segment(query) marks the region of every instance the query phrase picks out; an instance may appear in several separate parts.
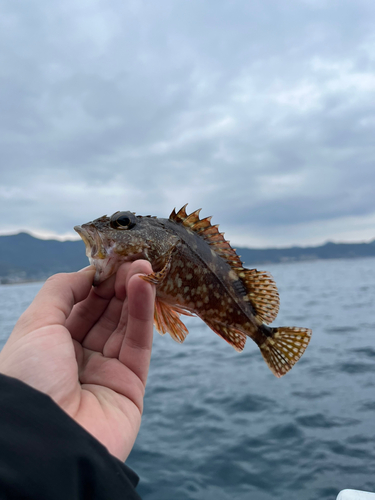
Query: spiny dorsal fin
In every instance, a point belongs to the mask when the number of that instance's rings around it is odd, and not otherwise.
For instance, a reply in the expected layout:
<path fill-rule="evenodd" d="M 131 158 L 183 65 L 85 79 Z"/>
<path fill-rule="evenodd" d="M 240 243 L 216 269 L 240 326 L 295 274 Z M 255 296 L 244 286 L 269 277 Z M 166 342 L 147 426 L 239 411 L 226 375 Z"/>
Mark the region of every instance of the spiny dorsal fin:
<path fill-rule="evenodd" d="M 188 227 L 201 236 L 212 247 L 215 252 L 227 262 L 236 273 L 241 280 L 247 292 L 245 299 L 250 301 L 259 317 L 267 324 L 271 323 L 277 316 L 279 309 L 279 296 L 276 285 L 271 275 L 267 272 L 254 269 L 248 270 L 243 268 L 240 258 L 230 244 L 218 230 L 218 225 L 211 225 L 211 217 L 199 219 L 199 213 L 201 209 L 197 210 L 189 215 L 186 212 L 187 203 L 176 213 L 174 209 L 169 219 Z"/>
<path fill-rule="evenodd" d="M 276 319 L 279 309 L 279 303 L 280 303 L 278 291 L 275 283 L 270 273 L 263 271 L 258 271 L 255 269 L 248 270 L 244 269 L 238 272 L 238 274 L 248 292 L 244 300 L 249 300 L 253 306 L 256 312 L 266 324 L 272 323 Z"/>
<path fill-rule="evenodd" d="M 169 217 L 170 220 L 174 220 L 176 222 L 183 222 L 183 221 L 187 216 L 185 208 L 186 208 L 187 204 L 185 204 L 176 214 L 175 207 Z"/>
<path fill-rule="evenodd" d="M 218 225 L 211 225 L 211 217 L 207 217 L 203 219 L 199 219 L 199 214 L 201 209 L 194 211 L 188 216 L 185 209 L 187 205 L 186 203 L 176 214 L 175 208 L 172 212 L 169 219 L 175 222 L 180 223 L 198 234 L 208 243 L 219 256 L 226 260 L 231 267 L 236 271 L 243 270 L 242 263 L 239 257 L 229 243 L 224 237 L 224 233 L 220 233 L 218 230 Z"/>

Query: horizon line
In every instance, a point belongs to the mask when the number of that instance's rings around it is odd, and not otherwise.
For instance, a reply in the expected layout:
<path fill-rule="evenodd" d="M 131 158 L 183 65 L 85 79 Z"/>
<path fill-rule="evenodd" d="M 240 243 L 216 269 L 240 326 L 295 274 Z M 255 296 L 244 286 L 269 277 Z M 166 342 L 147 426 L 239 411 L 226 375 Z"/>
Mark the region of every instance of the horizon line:
<path fill-rule="evenodd" d="M 294 244 L 287 246 L 259 247 L 254 247 L 231 244 L 231 247 L 235 249 L 239 248 L 243 249 L 256 250 L 279 250 L 295 248 L 318 248 L 324 246 L 328 244 L 342 245 L 361 244 L 370 244 L 375 242 L 375 238 L 370 240 L 354 241 L 337 241 L 327 240 L 322 243 L 314 245 L 300 245 Z M 42 241 L 57 241 L 61 242 L 70 241 L 83 241 L 77 234 L 77 237 L 72 236 L 68 235 L 67 236 L 61 235 L 47 235 L 44 237 L 31 232 L 26 230 L 20 230 L 14 233 L 0 233 L 0 237 L 16 236 L 20 234 L 26 234 L 31 237 Z"/>

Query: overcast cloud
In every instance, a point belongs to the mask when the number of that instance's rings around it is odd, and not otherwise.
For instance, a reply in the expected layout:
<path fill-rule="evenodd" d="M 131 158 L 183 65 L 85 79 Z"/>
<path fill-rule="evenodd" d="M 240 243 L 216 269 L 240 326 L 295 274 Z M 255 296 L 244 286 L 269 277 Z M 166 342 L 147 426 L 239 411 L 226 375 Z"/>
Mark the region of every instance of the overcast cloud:
<path fill-rule="evenodd" d="M 72 226 L 121 209 L 165 217 L 188 201 L 190 210 L 202 207 L 202 216 L 211 215 L 234 245 L 275 246 L 318 244 L 328 241 L 365 241 L 375 238 L 375 4 L 374 0 L 330 0 L 185 0 L 133 1 L 67 0 L 63 2 L 0 0 L 0 234 L 26 230 L 41 236 L 73 236 Z"/>

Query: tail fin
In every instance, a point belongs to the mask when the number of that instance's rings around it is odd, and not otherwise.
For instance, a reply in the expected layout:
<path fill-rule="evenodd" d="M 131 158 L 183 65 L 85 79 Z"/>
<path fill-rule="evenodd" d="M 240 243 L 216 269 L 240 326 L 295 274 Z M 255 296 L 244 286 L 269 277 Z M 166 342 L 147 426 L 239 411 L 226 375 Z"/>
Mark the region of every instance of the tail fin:
<path fill-rule="evenodd" d="M 278 328 L 272 328 L 272 335 L 266 338 L 265 342 L 259 346 L 262 354 L 267 364 L 275 376 L 279 378 L 287 373 L 300 358 L 304 352 L 310 340 L 312 333 L 311 329 L 292 327 L 280 327 Z"/>

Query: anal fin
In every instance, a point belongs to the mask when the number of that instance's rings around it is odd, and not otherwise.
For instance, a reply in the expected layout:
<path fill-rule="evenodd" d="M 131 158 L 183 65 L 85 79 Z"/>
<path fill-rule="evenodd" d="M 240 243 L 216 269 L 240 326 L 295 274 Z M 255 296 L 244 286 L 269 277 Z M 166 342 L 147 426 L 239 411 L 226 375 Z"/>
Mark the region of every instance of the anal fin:
<path fill-rule="evenodd" d="M 304 352 L 311 338 L 312 331 L 306 328 L 288 327 L 280 327 L 278 328 L 272 328 L 273 335 L 266 338 L 263 344 L 259 345 L 262 354 L 267 364 L 275 376 L 279 378 L 287 373 L 300 358 Z"/>
<path fill-rule="evenodd" d="M 237 351 L 240 352 L 244 349 L 246 341 L 246 335 L 241 331 L 233 327 L 230 327 L 217 322 L 209 321 L 204 320 L 209 327 L 218 335 L 221 337 L 228 343 Z"/>
<path fill-rule="evenodd" d="M 156 296 L 154 314 L 154 322 L 156 330 L 162 335 L 168 332 L 175 341 L 182 343 L 185 339 L 188 333 L 187 329 L 183 322 L 179 318 L 180 314 L 183 314 L 192 316 L 191 313 L 178 306 L 172 306 L 162 301 Z"/>

